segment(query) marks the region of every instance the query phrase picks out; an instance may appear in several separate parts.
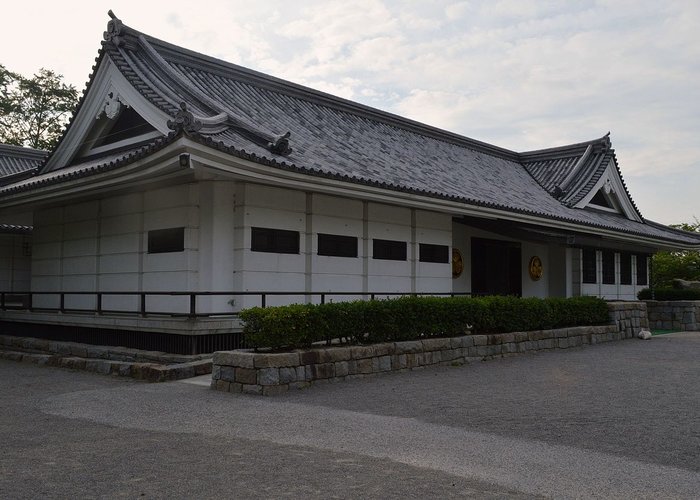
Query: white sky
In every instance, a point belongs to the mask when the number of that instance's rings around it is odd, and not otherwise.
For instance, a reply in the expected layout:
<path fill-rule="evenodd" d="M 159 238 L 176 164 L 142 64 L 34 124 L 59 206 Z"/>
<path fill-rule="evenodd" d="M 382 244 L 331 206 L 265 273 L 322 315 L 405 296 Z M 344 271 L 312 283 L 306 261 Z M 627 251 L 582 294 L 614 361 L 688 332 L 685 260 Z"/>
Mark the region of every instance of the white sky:
<path fill-rule="evenodd" d="M 208 1 L 36 1 L 3 3 L 0 36 L 0 64 L 28 76 L 43 67 L 55 70 L 80 89 L 84 88 L 107 24 L 110 7 L 128 26 L 181 46 L 516 151 L 545 148 L 597 138 L 609 131 L 625 180 L 644 217 L 669 224 L 700 218 L 700 1 L 597 0 L 557 1 L 522 0 L 482 1 L 435 0 L 420 2 L 380 0 Z"/>

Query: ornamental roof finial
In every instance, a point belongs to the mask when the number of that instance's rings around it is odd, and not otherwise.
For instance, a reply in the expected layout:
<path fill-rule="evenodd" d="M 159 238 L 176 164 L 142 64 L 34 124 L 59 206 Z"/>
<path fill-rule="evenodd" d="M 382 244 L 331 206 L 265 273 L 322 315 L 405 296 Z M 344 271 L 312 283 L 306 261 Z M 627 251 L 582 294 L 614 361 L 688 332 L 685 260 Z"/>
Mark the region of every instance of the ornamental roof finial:
<path fill-rule="evenodd" d="M 114 43 L 118 47 L 123 43 L 123 39 L 121 37 L 124 25 L 120 19 L 118 19 L 111 9 L 108 12 L 108 14 L 111 19 L 108 23 L 107 27 L 107 31 L 103 32 L 103 37 L 105 41 Z"/>
<path fill-rule="evenodd" d="M 168 120 L 167 127 L 177 133 L 178 132 L 183 131 L 188 134 L 197 133 L 202 127 L 202 122 L 196 119 L 193 114 L 187 110 L 187 105 L 185 102 L 181 102 L 180 107 L 181 108 L 176 114 L 172 120 Z"/>

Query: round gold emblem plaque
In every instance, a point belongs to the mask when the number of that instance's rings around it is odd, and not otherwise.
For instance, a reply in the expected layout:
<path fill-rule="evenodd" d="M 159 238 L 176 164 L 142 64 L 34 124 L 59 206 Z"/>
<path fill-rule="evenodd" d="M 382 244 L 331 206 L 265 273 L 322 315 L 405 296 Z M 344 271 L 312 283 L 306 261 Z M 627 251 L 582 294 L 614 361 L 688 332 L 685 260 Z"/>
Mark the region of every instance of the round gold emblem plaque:
<path fill-rule="evenodd" d="M 541 260 L 538 256 L 534 256 L 530 258 L 528 269 L 530 278 L 534 281 L 540 280 L 543 275 L 543 265 Z"/>
<path fill-rule="evenodd" d="M 452 274 L 453 278 L 458 278 L 462 274 L 464 267 L 463 259 L 461 253 L 458 249 L 454 248 L 452 250 L 452 258 L 451 262 L 452 266 Z"/>

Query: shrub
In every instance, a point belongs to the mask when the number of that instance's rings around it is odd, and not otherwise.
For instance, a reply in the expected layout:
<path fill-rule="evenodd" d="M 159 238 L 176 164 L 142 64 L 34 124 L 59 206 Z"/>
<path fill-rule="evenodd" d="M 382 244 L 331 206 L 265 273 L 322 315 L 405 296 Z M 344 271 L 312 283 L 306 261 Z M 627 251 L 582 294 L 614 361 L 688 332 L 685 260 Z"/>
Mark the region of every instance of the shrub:
<path fill-rule="evenodd" d="M 389 300 L 342 302 L 317 305 L 309 304 L 296 304 L 287 306 L 263 308 L 258 307 L 241 311 L 240 316 L 243 321 L 246 342 L 253 347 L 278 349 L 307 347 L 316 342 L 337 340 L 353 344 L 391 342 L 431 337 L 456 336 L 468 333 L 500 333 L 608 323 L 609 312 L 605 301 L 592 297 L 581 297 L 566 299 L 548 299 L 505 297 L 458 297 L 448 298 L 407 296 Z"/>
<path fill-rule="evenodd" d="M 669 288 L 663 287 L 665 288 L 659 288 L 654 290 L 654 300 L 665 301 L 700 300 L 700 289 L 685 289 Z M 638 293 L 638 298 L 641 300 L 652 300 L 651 289 L 645 288 Z"/>

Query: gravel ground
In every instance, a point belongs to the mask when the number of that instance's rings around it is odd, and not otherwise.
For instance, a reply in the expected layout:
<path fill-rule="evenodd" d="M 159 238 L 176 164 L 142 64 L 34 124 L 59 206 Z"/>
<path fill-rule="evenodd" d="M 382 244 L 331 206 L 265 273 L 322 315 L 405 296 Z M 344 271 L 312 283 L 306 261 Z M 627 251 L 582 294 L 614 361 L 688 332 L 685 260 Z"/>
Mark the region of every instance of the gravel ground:
<path fill-rule="evenodd" d="M 700 333 L 665 335 L 646 342 L 634 340 L 575 349 L 535 354 L 459 367 L 443 367 L 320 386 L 274 398 L 219 393 L 191 383 L 149 384 L 97 375 L 3 361 L 0 365 L 2 404 L 0 411 L 0 489 L 4 498 L 53 497 L 111 497 L 178 498 L 225 496 L 244 498 L 306 497 L 311 498 L 464 498 L 543 497 L 694 498 L 700 490 Z"/>

